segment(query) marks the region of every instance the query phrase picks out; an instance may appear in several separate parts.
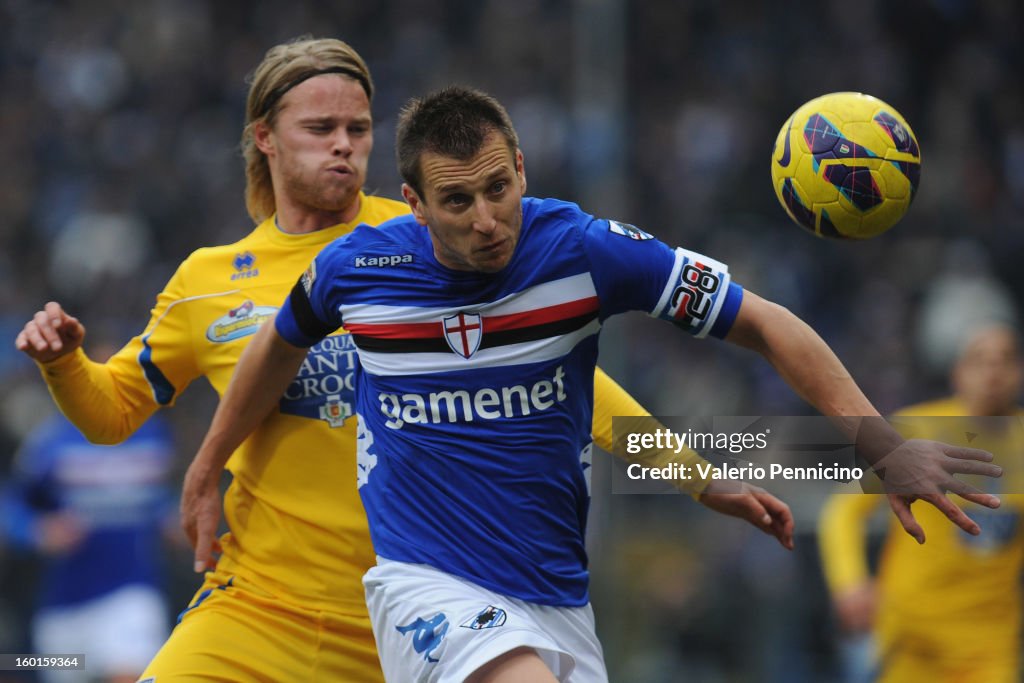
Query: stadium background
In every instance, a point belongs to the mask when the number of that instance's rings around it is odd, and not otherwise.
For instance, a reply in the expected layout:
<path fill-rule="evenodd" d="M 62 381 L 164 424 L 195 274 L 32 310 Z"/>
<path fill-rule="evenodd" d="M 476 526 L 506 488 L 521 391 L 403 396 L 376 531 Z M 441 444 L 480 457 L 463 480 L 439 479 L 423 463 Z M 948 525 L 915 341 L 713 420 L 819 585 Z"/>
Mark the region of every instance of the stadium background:
<path fill-rule="evenodd" d="M 303 33 L 344 38 L 365 56 L 376 79 L 376 141 L 367 190 L 399 197 L 391 146 L 396 110 L 406 98 L 450 82 L 470 83 L 497 95 L 509 108 L 524 144 L 531 194 L 575 199 L 591 212 L 620 219 L 726 262 L 740 283 L 791 308 L 816 326 L 883 412 L 944 391 L 944 366 L 961 331 L 980 310 L 1011 315 L 1024 284 L 1018 261 L 1024 239 L 1024 5 L 1015 1 L 928 0 L 803 3 L 502 0 L 250 3 L 203 0 L 54 2 L 43 0 L 0 0 L 0 339 L 0 477 L 24 434 L 52 407 L 34 367 L 13 349 L 13 338 L 29 315 L 48 299 L 58 299 L 89 326 L 90 335 L 122 341 L 142 328 L 155 294 L 187 253 L 199 246 L 233 241 L 248 232 L 239 141 L 247 74 L 270 45 Z M 724 522 L 682 497 L 604 495 L 598 471 L 592 533 L 595 605 L 614 681 L 835 681 L 835 643 L 812 541 L 816 500 L 793 500 L 799 523 L 798 551 L 788 555 L 740 523 Z M 921 191 L 905 220 L 889 234 L 865 244 L 815 240 L 790 223 L 774 198 L 767 173 L 771 147 L 781 123 L 803 101 L 836 89 L 869 92 L 896 107 L 914 127 L 924 153 Z M 715 343 L 694 342 L 636 314 L 610 323 L 601 353 L 604 367 L 658 415 L 805 414 L 809 411 L 758 358 Z M 22 651 L 33 561 L 0 548 L 0 652 Z M 170 415 L 178 429 L 182 461 L 191 457 L 214 403 L 211 390 L 194 387 Z M 181 551 L 169 562 L 171 598 L 179 605 L 195 584 Z"/>

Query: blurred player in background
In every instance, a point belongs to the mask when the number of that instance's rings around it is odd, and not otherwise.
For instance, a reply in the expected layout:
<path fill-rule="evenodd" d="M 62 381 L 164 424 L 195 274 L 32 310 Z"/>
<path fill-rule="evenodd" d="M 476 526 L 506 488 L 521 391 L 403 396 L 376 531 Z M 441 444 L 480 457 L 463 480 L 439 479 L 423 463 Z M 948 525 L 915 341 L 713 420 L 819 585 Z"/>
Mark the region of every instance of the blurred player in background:
<path fill-rule="evenodd" d="M 248 210 L 258 227 L 236 244 L 197 250 L 179 268 L 158 299 L 146 329 L 105 364 L 93 363 L 79 348 L 85 329 L 56 303 L 47 304 L 19 335 L 16 346 L 37 360 L 59 407 L 95 442 L 122 441 L 160 407 L 170 405 L 192 380 L 203 375 L 223 394 L 245 344 L 262 323 L 271 318 L 297 278 L 321 248 L 361 223 L 374 225 L 409 211 L 407 204 L 364 194 L 363 187 L 372 142 L 372 80 L 364 61 L 341 40 L 301 40 L 273 47 L 253 74 L 242 142 L 246 162 Z M 229 532 L 218 541 L 222 554 L 214 564 L 209 543 L 197 549 L 197 571 L 213 569 L 147 673 L 158 681 L 257 678 L 278 681 L 378 681 L 381 675 L 360 579 L 375 560 L 354 478 L 356 433 L 353 387 L 357 358 L 351 337 L 340 330 L 311 348 L 278 402 L 277 409 L 226 463 L 234 478 L 223 503 Z M 748 520 L 790 545 L 791 519 L 787 506 L 755 487 L 742 488 L 743 495 L 719 495 L 698 485 L 691 490 L 707 507 Z M 611 416 L 648 414 L 602 372 L 596 378 L 599 422 L 593 427 L 597 444 L 611 450 Z M 215 488 L 222 472 L 219 467 L 210 480 Z"/>
<path fill-rule="evenodd" d="M 412 102 L 400 117 L 397 147 L 404 194 L 413 212 L 377 230 L 359 228 L 321 252 L 292 290 L 272 325 L 263 326 L 245 353 L 184 482 L 182 511 L 185 527 L 193 526 L 200 549 L 212 545 L 220 503 L 215 479 L 233 450 L 268 414 L 308 352 L 345 323 L 361 357 L 357 388 L 359 481 L 379 562 L 363 579 L 385 674 L 392 681 L 601 681 L 607 678 L 589 604 L 584 533 L 588 506 L 593 375 L 601 320 L 625 310 L 644 310 L 700 337 L 710 334 L 759 351 L 801 395 L 827 414 L 878 415 L 821 338 L 791 313 L 734 285 L 724 264 L 683 249 L 673 249 L 633 226 L 591 218 L 571 203 L 525 197 L 526 175 L 517 135 L 502 105 L 478 91 L 452 87 Z M 998 473 L 997 467 L 970 461 L 990 455 L 930 442 L 903 442 L 896 434 L 885 486 L 916 480 L 919 494 L 975 534 L 978 529 L 943 494 L 953 487 L 976 502 L 998 506 L 998 500 L 957 485 L 950 472 Z M 893 496 L 893 508 L 915 533 L 907 495 Z"/>
<path fill-rule="evenodd" d="M 830 499 L 821 518 L 819 538 L 824 568 L 839 624 L 847 636 L 874 634 L 869 679 L 892 683 L 935 681 L 954 683 L 1009 683 L 1020 679 L 1021 573 L 1024 566 L 1024 536 L 1021 523 L 1024 501 L 1020 468 L 1013 466 L 1024 451 L 1024 430 L 1019 420 L 978 421 L 972 432 L 970 421 L 939 419 L 954 416 L 1024 416 L 1018 401 L 1024 375 L 1018 332 L 1004 325 L 987 324 L 973 333 L 965 343 L 951 373 L 953 396 L 908 407 L 897 414 L 914 434 L 968 444 L 965 432 L 971 431 L 970 445 L 991 450 L 1008 469 L 1001 483 L 1003 506 L 998 510 L 971 511 L 986 530 L 981 536 L 970 536 L 943 522 L 940 514 L 928 507 L 918 511 L 930 542 L 920 547 L 891 523 L 882 550 L 876 578 L 869 571 L 866 537 L 867 520 L 885 501 L 881 495 L 839 492 Z"/>
<path fill-rule="evenodd" d="M 168 484 L 174 461 L 174 447 L 167 424 L 159 418 L 148 421 L 122 443 L 111 447 L 90 444 L 67 419 L 58 413 L 44 420 L 26 439 L 16 455 L 11 486 L 7 493 L 3 527 L 13 546 L 37 551 L 45 560 L 32 627 L 33 653 L 86 653 L 85 671 L 39 672 L 45 681 L 105 681 L 121 683 L 135 681 L 169 633 L 167 607 L 163 592 L 163 541 L 177 529 L 176 493 Z"/>

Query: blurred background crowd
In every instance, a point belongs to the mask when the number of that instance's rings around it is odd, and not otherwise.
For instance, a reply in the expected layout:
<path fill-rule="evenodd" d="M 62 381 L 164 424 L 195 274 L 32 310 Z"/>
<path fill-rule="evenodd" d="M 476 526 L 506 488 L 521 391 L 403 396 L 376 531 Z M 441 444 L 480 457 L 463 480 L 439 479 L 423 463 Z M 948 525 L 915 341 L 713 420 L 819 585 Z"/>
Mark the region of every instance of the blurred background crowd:
<path fill-rule="evenodd" d="M 944 392 L 947 366 L 975 315 L 1015 320 L 1024 274 L 1018 263 L 1024 241 L 1024 5 L 1014 0 L 908 0 L 904 2 L 630 2 L 626 0 L 383 0 L 368 3 L 80 0 L 0 0 L 0 340 L 0 483 L 12 472 L 18 447 L 53 408 L 34 366 L 12 348 L 16 332 L 41 304 L 55 298 L 87 324 L 91 338 L 119 344 L 142 329 L 155 296 L 181 260 L 198 246 L 234 242 L 252 228 L 243 203 L 244 175 L 238 148 L 248 73 L 269 46 L 304 33 L 346 39 L 365 57 L 376 81 L 374 150 L 366 189 L 399 198 L 392 148 L 395 115 L 405 99 L 451 82 L 476 85 L 506 103 L 522 140 L 531 194 L 572 199 L 594 214 L 628 221 L 662 238 L 725 261 L 739 283 L 792 309 L 821 332 L 882 412 Z M 802 533 L 789 555 L 738 523 L 719 520 L 688 500 L 672 496 L 603 496 L 596 486 L 593 527 L 595 604 L 613 681 L 837 681 L 834 634 L 812 543 L 816 501 L 793 501 Z M 867 243 L 829 242 L 808 235 L 789 221 L 773 195 L 768 170 L 772 144 L 782 123 L 804 100 L 839 89 L 868 92 L 896 107 L 913 126 L 924 155 L 921 188 L 908 216 L 891 232 Z M 638 314 L 608 324 L 601 364 L 656 415 L 803 415 L 809 410 L 760 359 L 713 342 L 691 341 Z M 0 542 L 0 652 L 27 652 L 26 626 L 38 558 Z M 207 386 L 169 415 L 178 453 L 174 485 L 205 427 L 215 399 Z M 165 567 L 171 607 L 181 608 L 195 586 L 187 554 L 171 546 Z"/>

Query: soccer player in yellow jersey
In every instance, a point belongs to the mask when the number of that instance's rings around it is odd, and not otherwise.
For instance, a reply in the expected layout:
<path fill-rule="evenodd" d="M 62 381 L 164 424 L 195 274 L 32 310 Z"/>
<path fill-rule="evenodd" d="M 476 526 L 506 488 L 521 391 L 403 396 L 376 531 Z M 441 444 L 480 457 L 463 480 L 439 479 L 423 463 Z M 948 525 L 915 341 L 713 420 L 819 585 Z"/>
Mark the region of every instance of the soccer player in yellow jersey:
<path fill-rule="evenodd" d="M 980 515 L 984 532 L 975 538 L 946 523 L 936 509 L 925 506 L 918 511 L 929 542 L 920 546 L 890 523 L 876 578 L 869 574 L 864 530 L 869 516 L 885 501 L 881 495 L 836 493 L 826 505 L 819 532 L 824 569 L 840 625 L 850 635 L 873 630 L 878 680 L 887 683 L 945 682 L 950 683 L 1007 683 L 1020 680 L 1021 573 L 1024 566 L 1024 539 L 1021 522 L 1024 500 L 1019 461 L 1024 450 L 1024 427 L 1019 419 L 982 420 L 938 419 L 949 416 L 1024 416 L 1017 402 L 1024 372 L 1017 334 L 1007 326 L 986 326 L 969 337 L 952 372 L 953 397 L 914 405 L 899 412 L 907 429 L 925 437 L 965 443 L 970 432 L 971 446 L 992 451 L 1004 468 L 1002 507 L 997 510 L 972 509 L 972 517 Z"/>
<path fill-rule="evenodd" d="M 52 301 L 19 334 L 15 345 L 39 362 L 45 380 L 62 411 L 94 442 L 117 443 L 132 433 L 158 408 L 170 405 L 194 378 L 205 376 L 219 393 L 225 391 L 238 358 L 258 327 L 268 320 L 320 248 L 364 222 L 373 225 L 409 211 L 406 204 L 364 194 L 362 190 L 372 143 L 372 81 L 365 63 L 349 45 L 333 39 L 303 39 L 273 47 L 253 74 L 242 141 L 246 162 L 248 210 L 258 226 L 236 244 L 199 249 L 183 262 L 160 295 L 145 329 L 105 364 L 92 362 L 80 348 L 86 328 Z M 360 578 L 375 560 L 357 488 L 352 388 L 355 348 L 346 333 L 328 337 L 313 348 L 271 416 L 233 454 L 227 466 L 234 476 L 223 503 L 229 532 L 220 539 L 221 556 L 214 562 L 208 547 L 196 548 L 197 571 L 211 570 L 171 636 L 142 677 L 161 683 L 208 680 L 324 681 L 353 683 L 382 680 Z M 739 495 L 721 493 L 721 482 L 691 490 L 708 508 L 748 520 L 790 548 L 793 520 L 786 505 L 756 487 L 741 486 Z M 612 450 L 611 415 L 647 415 L 630 396 L 600 371 L 596 377 L 595 443 Z M 654 465 L 666 455 L 646 454 Z"/>

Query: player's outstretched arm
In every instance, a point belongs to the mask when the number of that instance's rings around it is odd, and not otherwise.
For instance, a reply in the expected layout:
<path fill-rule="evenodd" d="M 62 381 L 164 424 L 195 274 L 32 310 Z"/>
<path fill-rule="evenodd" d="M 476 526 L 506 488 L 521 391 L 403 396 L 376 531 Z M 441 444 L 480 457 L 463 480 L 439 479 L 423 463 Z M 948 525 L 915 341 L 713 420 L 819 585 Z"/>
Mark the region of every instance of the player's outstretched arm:
<path fill-rule="evenodd" d="M 216 549 L 216 533 L 220 518 L 221 502 L 218 486 L 224 467 L 232 453 L 272 410 L 296 374 L 307 353 L 307 349 L 293 346 L 279 336 L 272 321 L 266 321 L 239 359 L 228 388 L 219 404 L 207 433 L 185 476 L 181 501 L 181 524 L 195 551 L 195 571 L 201 572 L 216 565 L 212 554 Z"/>
<path fill-rule="evenodd" d="M 1001 468 L 991 463 L 992 455 L 982 450 L 959 448 L 937 442 L 914 439 L 906 441 L 882 419 L 827 344 L 805 323 L 786 309 L 748 291 L 726 340 L 762 354 L 798 394 L 825 415 L 832 416 L 838 427 L 857 444 L 858 450 L 882 479 L 893 511 L 907 532 L 919 542 L 924 542 L 924 533 L 911 512 L 910 505 L 916 499 L 925 500 L 938 508 L 954 523 L 969 533 L 979 534 L 979 526 L 945 495 L 948 490 L 970 501 L 994 508 L 1000 504 L 997 497 L 983 493 L 954 478 L 955 473 L 976 474 L 995 477 L 1001 476 Z"/>

